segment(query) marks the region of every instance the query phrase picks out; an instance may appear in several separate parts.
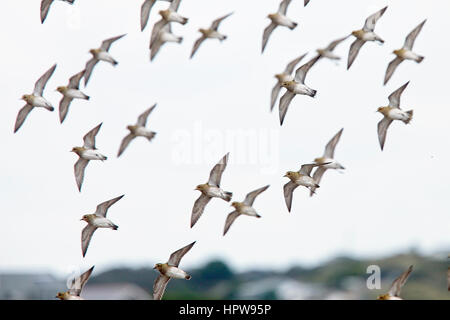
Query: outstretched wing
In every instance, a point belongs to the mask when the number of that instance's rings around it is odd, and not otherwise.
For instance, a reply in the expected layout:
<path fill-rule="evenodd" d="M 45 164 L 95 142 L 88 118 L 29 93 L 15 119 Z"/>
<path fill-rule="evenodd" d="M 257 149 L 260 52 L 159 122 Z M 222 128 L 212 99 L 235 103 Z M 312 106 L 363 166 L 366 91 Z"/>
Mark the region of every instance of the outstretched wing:
<path fill-rule="evenodd" d="M 228 13 L 228 14 L 221 17 L 213 21 L 210 28 L 216 31 L 217 31 L 218 28 L 221 22 L 228 17 L 234 13 L 232 12 L 230 13 Z"/>
<path fill-rule="evenodd" d="M 347 35 L 347 36 L 340 38 L 331 42 L 326 48 L 326 50 L 331 51 L 333 51 L 337 46 L 338 45 L 349 37 L 351 35 Z"/>
<path fill-rule="evenodd" d="M 169 6 L 170 10 L 175 11 L 177 11 L 179 7 L 181 0 L 172 0 L 171 3 L 170 8 Z"/>
<path fill-rule="evenodd" d="M 153 286 L 153 299 L 156 300 L 161 300 L 164 293 L 167 285 L 170 279 L 170 278 L 164 275 L 160 274 L 156 279 Z"/>
<path fill-rule="evenodd" d="M 225 235 L 228 231 L 230 227 L 236 219 L 240 215 L 237 211 L 233 211 L 227 216 L 225 224 L 224 229 L 223 235 Z"/>
<path fill-rule="evenodd" d="M 304 6 L 307 6 L 310 1 L 311 0 L 304 0 Z"/>
<path fill-rule="evenodd" d="M 86 64 L 84 78 L 84 82 L 85 86 L 86 86 L 91 76 L 92 72 L 94 68 L 98 62 L 98 60 L 94 57 L 92 57 Z"/>
<path fill-rule="evenodd" d="M 169 22 L 162 18 L 157 22 L 154 24 L 151 35 L 150 44 L 150 48 L 152 49 L 156 42 L 157 42 L 160 35 L 160 33 L 163 29 Z"/>
<path fill-rule="evenodd" d="M 253 191 L 247 194 L 246 197 L 243 202 L 247 205 L 250 206 L 252 206 L 254 201 L 258 195 L 265 191 L 271 185 L 267 185 L 263 187 Z"/>
<path fill-rule="evenodd" d="M 356 39 L 351 45 L 349 52 L 347 68 L 348 69 L 350 68 L 357 56 L 361 48 L 365 43 L 365 41 L 364 40 Z"/>
<path fill-rule="evenodd" d="M 36 96 L 42 96 L 43 92 L 44 89 L 49 79 L 55 70 L 56 68 L 56 64 L 55 64 L 40 77 L 35 84 L 35 85 L 33 93 Z"/>
<path fill-rule="evenodd" d="M 60 123 L 62 123 L 65 119 L 67 115 L 69 107 L 70 104 L 73 99 L 69 97 L 65 96 L 61 99 L 59 106 L 59 111 Z"/>
<path fill-rule="evenodd" d="M 286 91 L 284 95 L 281 97 L 279 105 L 279 113 L 280 125 L 282 125 L 287 112 L 289 106 L 292 100 L 295 96 L 295 94 L 289 91 Z"/>
<path fill-rule="evenodd" d="M 409 276 L 413 269 L 413 268 L 412 264 L 406 271 L 402 273 L 399 277 L 394 280 L 389 291 L 389 295 L 392 296 L 399 297 L 401 292 L 402 287 L 403 287 L 407 280 Z"/>
<path fill-rule="evenodd" d="M 94 268 L 94 266 L 91 267 L 91 268 L 82 274 L 78 277 L 72 280 L 69 290 L 69 294 L 77 296 L 80 296 L 82 290 L 84 286 L 88 280 Z"/>
<path fill-rule="evenodd" d="M 305 64 L 298 68 L 295 75 L 295 81 L 299 82 L 303 84 L 304 84 L 305 79 L 308 72 L 313 65 L 320 59 L 320 55 L 318 55 Z"/>
<path fill-rule="evenodd" d="M 14 133 L 18 131 L 19 129 L 23 124 L 26 118 L 31 111 L 34 107 L 31 105 L 27 103 L 24 107 L 21 108 L 17 116 L 14 128 Z"/>
<path fill-rule="evenodd" d="M 409 83 L 409 81 L 395 91 L 388 97 L 389 101 L 389 106 L 397 108 L 399 108 L 400 104 L 400 99 L 403 92 L 408 85 Z"/>
<path fill-rule="evenodd" d="M 150 113 L 153 111 L 157 104 L 155 104 L 152 106 L 144 112 L 138 117 L 137 125 L 145 127 L 147 122 L 147 119 Z"/>
<path fill-rule="evenodd" d="M 128 135 L 124 137 L 121 143 L 118 153 L 117 157 L 118 157 L 122 154 L 129 144 L 136 136 L 134 134 L 130 133 Z"/>
<path fill-rule="evenodd" d="M 287 9 L 291 1 L 292 0 L 283 0 L 280 4 L 279 6 L 278 13 L 283 14 L 281 15 L 286 15 Z"/>
<path fill-rule="evenodd" d="M 110 200 L 106 201 L 102 203 L 97 206 L 95 214 L 101 216 L 106 217 L 107 212 L 110 206 L 111 206 L 121 199 L 122 199 L 124 195 L 120 195 L 122 196 L 119 196 Z"/>
<path fill-rule="evenodd" d="M 210 185 L 219 187 L 220 185 L 222 175 L 227 165 L 229 154 L 228 152 L 213 168 L 210 173 L 208 184 Z"/>
<path fill-rule="evenodd" d="M 293 191 L 299 186 L 291 181 L 290 181 L 286 184 L 285 184 L 283 189 L 284 193 L 285 202 L 287 206 L 289 213 L 291 210 L 293 194 Z"/>
<path fill-rule="evenodd" d="M 320 184 L 321 179 L 323 175 L 327 169 L 327 168 L 322 166 L 318 168 L 317 168 L 314 173 L 313 176 L 314 181 L 318 184 Z M 314 193 L 315 195 L 315 187 L 311 187 L 310 190 L 310 195 L 311 197 Z"/>
<path fill-rule="evenodd" d="M 106 51 L 108 51 L 113 43 L 118 40 L 125 36 L 127 34 L 123 34 L 121 35 L 104 40 L 101 45 L 100 49 Z"/>
<path fill-rule="evenodd" d="M 369 32 L 373 32 L 375 28 L 375 26 L 379 18 L 383 15 L 387 8 L 387 6 L 373 14 L 366 19 L 365 24 L 363 28 L 364 31 Z"/>
<path fill-rule="evenodd" d="M 83 138 L 84 143 L 84 147 L 88 149 L 95 149 L 95 138 L 102 125 L 102 123 L 101 123 L 87 133 Z"/>
<path fill-rule="evenodd" d="M 343 127 L 339 132 L 335 134 L 335 135 L 328 143 L 325 148 L 324 157 L 333 159 L 334 158 L 334 154 L 335 148 L 340 139 L 341 136 L 343 131 Z"/>
<path fill-rule="evenodd" d="M 42 0 L 40 10 L 41 23 L 45 23 L 44 22 L 48 14 L 50 7 L 54 0 Z"/>
<path fill-rule="evenodd" d="M 140 20 L 141 26 L 141 30 L 142 32 L 145 28 L 147 24 L 149 17 L 149 16 L 151 9 L 156 1 L 157 0 L 145 0 L 141 7 L 141 15 Z"/>
<path fill-rule="evenodd" d="M 191 52 L 190 58 L 192 58 L 200 46 L 206 38 L 203 34 L 199 39 L 198 38 L 194 44 L 193 48 Z"/>
<path fill-rule="evenodd" d="M 89 161 L 80 157 L 74 166 L 74 170 L 77 186 L 80 192 L 81 192 L 81 188 L 84 178 L 85 169 Z"/>
<path fill-rule="evenodd" d="M 270 111 L 272 111 L 275 105 L 277 98 L 282 87 L 278 81 L 277 83 L 273 88 L 271 94 L 271 100 Z"/>
<path fill-rule="evenodd" d="M 304 54 L 293 60 L 287 65 L 284 71 L 284 73 L 291 75 L 293 71 L 295 67 L 307 54 L 306 52 L 305 54 Z"/>
<path fill-rule="evenodd" d="M 403 59 L 399 57 L 397 57 L 391 61 L 388 66 L 386 72 L 384 80 L 384 86 L 389 81 L 396 69 L 403 61 Z"/>
<path fill-rule="evenodd" d="M 412 50 L 416 38 L 420 32 L 427 20 L 425 20 L 414 29 L 410 32 L 406 38 L 404 45 L 404 49 L 411 50 Z"/>
<path fill-rule="evenodd" d="M 69 79 L 69 83 L 68 88 L 77 89 L 79 89 L 79 84 L 81 79 L 84 75 L 85 74 L 85 70 L 83 70 L 73 76 Z"/>
<path fill-rule="evenodd" d="M 385 117 L 378 123 L 378 136 L 381 149 L 382 150 L 383 150 L 386 138 L 386 136 L 388 128 L 392 122 L 393 121 L 389 118 Z"/>
<path fill-rule="evenodd" d="M 199 198 L 195 201 L 191 216 L 191 228 L 194 226 L 203 213 L 205 208 L 205 207 L 211 199 L 210 197 L 205 195 L 202 193 Z"/>
<path fill-rule="evenodd" d="M 300 169 L 299 172 L 300 174 L 307 175 L 309 176 L 311 172 L 314 167 L 320 166 L 323 164 L 319 164 L 314 163 L 310 164 L 303 164 Z"/>
<path fill-rule="evenodd" d="M 270 23 L 264 30 L 263 34 L 262 47 L 262 52 L 264 52 L 266 46 L 269 38 L 274 29 L 278 26 L 277 25 L 273 23 Z"/>
<path fill-rule="evenodd" d="M 93 235 L 97 228 L 89 224 L 82 230 L 81 242 L 82 248 L 82 256 L 85 257 L 89 244 Z"/>
<path fill-rule="evenodd" d="M 179 267 L 178 266 L 179 264 L 184 255 L 193 247 L 196 242 L 196 240 L 188 245 L 172 253 L 167 263 L 171 266 Z"/>

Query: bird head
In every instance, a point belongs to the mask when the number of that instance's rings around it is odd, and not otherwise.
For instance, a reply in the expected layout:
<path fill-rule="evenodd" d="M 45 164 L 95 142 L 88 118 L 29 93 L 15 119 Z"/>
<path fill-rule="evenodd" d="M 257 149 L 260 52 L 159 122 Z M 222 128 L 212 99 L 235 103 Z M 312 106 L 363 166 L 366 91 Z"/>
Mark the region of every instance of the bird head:
<path fill-rule="evenodd" d="M 58 292 L 56 296 L 56 298 L 59 298 L 57 299 L 63 300 L 67 297 L 68 293 L 66 292 Z"/>
<path fill-rule="evenodd" d="M 282 87 L 286 87 L 290 85 L 289 84 L 292 82 L 290 81 L 283 81 L 281 84 Z"/>
<path fill-rule="evenodd" d="M 89 218 L 88 215 L 83 215 L 81 219 L 80 220 L 80 221 L 84 221 L 88 222 Z"/>
<path fill-rule="evenodd" d="M 239 205 L 239 203 L 237 202 L 233 202 L 232 201 L 231 206 L 237 208 Z"/>
<path fill-rule="evenodd" d="M 22 100 L 23 100 L 27 102 L 30 100 L 31 96 L 32 95 L 25 94 L 19 99 Z"/>
<path fill-rule="evenodd" d="M 296 172 L 290 171 L 289 171 L 283 176 L 286 177 L 291 178 L 295 176 Z"/>
<path fill-rule="evenodd" d="M 382 294 L 384 295 L 379 295 L 377 298 L 377 300 L 389 300 L 389 296 L 390 298 L 389 294 Z"/>
<path fill-rule="evenodd" d="M 90 49 L 89 52 L 90 53 L 95 56 L 98 50 L 94 49 Z"/>
<path fill-rule="evenodd" d="M 71 151 L 69 152 L 72 152 L 77 153 L 77 154 L 83 150 L 83 148 L 81 147 L 73 147 Z"/>
<path fill-rule="evenodd" d="M 156 263 L 153 269 L 155 269 L 159 271 L 162 269 L 162 264 L 161 263 L 157 263 L 157 265 Z"/>
<path fill-rule="evenodd" d="M 56 88 L 56 92 L 57 91 L 61 93 L 63 93 L 66 89 L 67 88 L 63 86 L 59 86 Z"/>
<path fill-rule="evenodd" d="M 197 185 L 195 190 L 202 191 L 206 191 L 207 187 L 207 185 L 205 184 L 199 184 L 201 185 Z"/>

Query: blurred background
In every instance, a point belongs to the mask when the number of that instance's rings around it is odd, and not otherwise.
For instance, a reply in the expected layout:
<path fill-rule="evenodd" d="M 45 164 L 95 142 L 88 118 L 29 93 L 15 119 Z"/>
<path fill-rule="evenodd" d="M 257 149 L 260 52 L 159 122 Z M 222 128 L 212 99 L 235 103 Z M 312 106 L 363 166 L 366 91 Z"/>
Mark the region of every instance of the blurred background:
<path fill-rule="evenodd" d="M 65 290 L 68 277 L 96 265 L 83 296 L 95 299 L 148 299 L 156 272 L 151 269 L 156 262 L 165 262 L 172 252 L 197 239 L 196 245 L 184 258 L 180 266 L 194 275 L 190 281 L 170 281 L 165 298 L 252 299 L 371 299 L 388 289 L 393 279 L 414 263 L 414 270 L 404 290 L 404 298 L 448 299 L 446 276 L 450 248 L 449 225 L 449 113 L 447 81 L 449 42 L 438 36 L 450 30 L 449 1 L 312 0 L 306 8 L 301 0 L 293 0 L 286 15 L 300 24 L 295 30 L 277 28 L 270 38 L 264 54 L 260 54 L 263 29 L 271 22 L 265 16 L 278 10 L 280 0 L 239 1 L 182 0 L 178 13 L 190 19 L 185 26 L 173 24 L 173 32 L 183 37 L 183 44 L 166 44 L 151 64 L 148 48 L 151 30 L 167 3 L 159 0 L 153 8 L 147 28 L 141 33 L 139 19 L 142 0 L 77 0 L 73 6 L 55 0 L 43 26 L 39 19 L 40 0 L 4 1 L 0 15 L 3 48 L 0 61 L 2 102 L 0 132 L 3 151 L 0 160 L 0 297 L 4 299 L 53 299 L 57 291 Z M 304 63 L 314 56 L 316 49 L 363 26 L 365 18 L 386 5 L 390 6 L 375 28 L 386 44 L 366 43 L 349 72 L 345 70 L 350 38 L 334 50 L 343 59 L 338 63 L 322 59 L 309 73 L 305 83 L 318 91 L 316 98 L 296 97 L 291 104 L 282 129 L 279 124 L 277 107 L 270 113 L 270 94 L 276 80 L 273 75 L 282 71 L 288 62 L 308 51 Z M 128 35 L 112 45 L 110 52 L 119 63 L 116 68 L 101 62 L 95 68 L 88 86 L 81 90 L 92 97 L 90 101 L 74 101 L 62 126 L 57 113 L 34 109 L 16 135 L 12 130 L 18 111 L 23 105 L 21 95 L 32 91 L 35 82 L 54 62 L 58 65 L 43 94 L 57 108 L 61 95 L 54 90 L 83 68 L 90 58 L 89 49 L 98 47 L 103 40 L 124 33 Z M 232 211 L 229 203 L 219 200 L 211 201 L 195 228 L 189 228 L 192 207 L 199 194 L 195 186 L 206 181 L 213 165 L 227 152 L 231 152 L 221 187 L 234 193 L 233 200 L 242 201 L 247 193 L 270 183 L 270 188 L 256 199 L 255 208 L 263 218 L 239 217 L 225 237 L 221 236 L 227 214 Z M 347 168 L 342 173 L 326 171 L 316 196 L 310 198 L 308 190 L 299 187 L 294 193 L 292 213 L 287 212 L 282 193 L 285 172 L 321 156 L 327 143 L 340 128 L 345 128 L 334 157 Z M 381 117 L 375 109 L 386 104 L 388 95 L 407 81 L 411 81 L 402 98 L 402 108 L 415 110 L 412 124 L 394 123 L 389 130 L 384 151 L 380 152 L 376 127 Z M 93 162 L 88 165 L 81 194 L 77 190 L 72 167 L 78 158 L 68 150 L 82 143 L 82 136 L 102 121 L 103 125 L 97 137 L 97 148 L 109 158 L 103 163 Z M 84 260 L 81 255 L 81 215 L 94 212 L 97 204 L 122 194 L 126 195 L 108 211 L 108 217 L 120 227 L 117 231 L 97 230 Z M 428 19 L 413 48 L 426 59 L 420 64 L 408 61 L 401 64 L 386 87 L 381 84 L 388 64 L 393 58 L 392 51 L 401 47 L 407 34 L 423 20 Z M 148 127 L 158 134 L 151 143 L 143 139 L 135 139 L 120 158 L 116 157 L 120 142 L 141 112 L 155 103 L 159 103 L 148 119 Z M 205 41 L 191 61 L 189 55 L 201 27 L 208 27 L 213 20 L 234 10 L 234 14 L 222 23 L 219 30 L 229 37 L 225 42 Z M 381 290 L 367 290 L 367 266 L 379 265 L 383 284 Z"/>

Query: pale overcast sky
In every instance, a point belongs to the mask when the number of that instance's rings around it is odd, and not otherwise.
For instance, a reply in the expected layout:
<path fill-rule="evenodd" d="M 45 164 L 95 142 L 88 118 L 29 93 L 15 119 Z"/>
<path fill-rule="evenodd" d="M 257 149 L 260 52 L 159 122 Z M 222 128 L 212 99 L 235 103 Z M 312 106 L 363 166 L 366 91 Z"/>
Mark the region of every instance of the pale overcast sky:
<path fill-rule="evenodd" d="M 39 12 L 40 0 L 4 1 L 0 15 L 3 42 L 0 85 L 3 93 L 0 126 L 3 150 L 0 169 L 1 212 L 0 237 L 0 271 L 52 271 L 64 275 L 74 266 L 85 269 L 95 263 L 97 272 L 115 266 L 148 266 L 168 260 L 170 253 L 195 240 L 197 244 L 183 260 L 182 267 L 187 270 L 216 257 L 224 258 L 240 271 L 249 268 L 286 268 L 298 264 L 308 265 L 320 263 L 342 254 L 375 257 L 408 251 L 412 246 L 427 254 L 450 249 L 449 224 L 449 109 L 448 98 L 449 42 L 439 36 L 449 33 L 449 1 L 406 1 L 314 0 L 304 9 L 302 0 L 292 0 L 287 16 L 299 23 L 297 29 L 276 28 L 262 56 L 260 52 L 263 29 L 271 22 L 265 17 L 278 9 L 279 0 L 229 1 L 183 0 L 178 12 L 190 19 L 185 26 L 173 24 L 173 31 L 184 38 L 182 45 L 170 43 L 163 47 L 153 62 L 149 62 L 148 45 L 152 26 L 159 18 L 158 11 L 168 6 L 163 0 L 154 5 L 146 31 L 141 32 L 139 23 L 141 0 L 77 0 L 73 6 L 55 0 L 44 25 L 40 25 Z M 311 69 L 305 83 L 318 91 L 316 98 L 298 96 L 292 101 L 283 126 L 279 127 L 278 110 L 269 112 L 271 90 L 276 81 L 273 74 L 283 71 L 289 61 L 307 51 L 312 58 L 315 49 L 362 27 L 367 16 L 386 5 L 390 6 L 376 26 L 376 32 L 387 41 L 383 46 L 372 43 L 365 44 L 350 71 L 346 71 L 346 59 L 352 39 L 348 39 L 335 50 L 344 59 L 338 64 L 324 59 Z M 207 181 L 210 169 L 226 152 L 230 152 L 229 164 L 222 178 L 222 188 L 234 193 L 233 200 L 242 201 L 248 192 L 268 184 L 270 188 L 256 199 L 254 206 L 263 218 L 239 217 L 224 238 L 222 234 L 226 215 L 233 210 L 224 200 L 213 199 L 194 228 L 189 229 L 192 206 L 199 195 L 194 186 Z M 335 158 L 347 168 L 343 174 L 333 171 L 326 172 L 316 196 L 310 199 L 308 190 L 301 187 L 295 191 L 292 212 L 288 214 L 281 189 L 288 180 L 282 176 L 321 155 L 326 143 L 343 126 L 344 131 L 335 153 Z M 110 52 L 120 64 L 115 68 L 105 63 L 98 63 L 87 87 L 81 89 L 92 97 L 90 101 L 73 101 L 64 124 L 59 123 L 57 108 L 61 95 L 53 90 L 83 69 L 90 56 L 89 49 L 98 47 L 103 40 L 124 33 L 129 34 L 112 45 Z M 411 81 L 402 98 L 402 109 L 414 109 L 414 118 L 410 125 L 396 122 L 389 128 L 385 149 L 382 153 L 377 139 L 378 107 L 387 105 L 388 95 L 407 81 Z M 22 94 L 32 92 L 35 82 L 54 62 L 58 65 L 43 94 L 56 107 L 53 113 L 40 109 L 33 110 L 18 133 L 13 134 L 14 119 L 24 102 L 18 100 Z M 68 150 L 82 144 L 82 137 L 101 121 L 103 125 L 97 137 L 97 148 L 110 158 L 104 162 L 91 162 L 87 167 L 82 193 L 77 190 L 72 168 L 78 157 Z M 94 213 L 97 204 L 122 194 L 126 196 L 109 209 L 108 217 L 119 226 L 118 231 L 98 230 L 93 237 L 85 259 L 81 256 L 80 235 L 85 222 L 79 220 L 83 214 Z M 422 64 L 404 61 L 386 86 L 381 85 L 387 65 L 394 58 L 392 51 L 401 47 L 407 34 L 424 19 L 428 19 L 413 49 L 426 57 Z M 154 103 L 159 104 L 148 120 L 148 126 L 158 134 L 151 143 L 142 138 L 134 140 L 120 158 L 116 157 L 121 140 L 127 134 L 126 125 L 134 123 L 139 115 Z M 234 10 L 234 14 L 222 23 L 219 30 L 228 36 L 227 41 L 207 40 L 191 61 L 189 56 L 200 27 L 208 27 L 213 20 Z"/>

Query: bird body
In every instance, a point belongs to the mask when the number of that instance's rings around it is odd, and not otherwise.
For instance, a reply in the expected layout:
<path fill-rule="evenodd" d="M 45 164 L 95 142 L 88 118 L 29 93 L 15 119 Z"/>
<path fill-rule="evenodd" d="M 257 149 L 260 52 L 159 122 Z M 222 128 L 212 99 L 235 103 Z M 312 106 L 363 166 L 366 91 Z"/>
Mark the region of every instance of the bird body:
<path fill-rule="evenodd" d="M 316 163 L 322 165 L 322 168 L 327 169 L 344 169 L 344 168 L 340 163 L 333 159 L 331 158 L 322 157 L 318 158 L 315 158 L 314 161 Z"/>
<path fill-rule="evenodd" d="M 98 160 L 102 161 L 107 160 L 107 157 L 98 152 L 97 149 L 87 149 L 83 147 L 74 147 L 72 151 L 73 152 L 77 154 L 80 157 L 86 160 Z"/>
<path fill-rule="evenodd" d="M 201 32 L 204 37 L 212 39 L 218 39 L 222 41 L 226 39 L 227 37 L 227 36 L 222 34 L 215 30 L 209 29 L 205 29 L 201 28 L 200 27 L 199 32 Z"/>
<path fill-rule="evenodd" d="M 166 276 L 170 278 L 180 279 L 184 279 L 188 280 L 192 277 L 183 270 L 179 268 L 174 266 L 171 266 L 167 263 L 163 263 L 165 264 L 160 264 L 160 266 L 156 268 L 161 273 Z"/>
<path fill-rule="evenodd" d="M 298 24 L 290 19 L 284 15 L 277 12 L 278 13 L 270 14 L 269 13 L 268 17 L 272 22 L 278 26 L 283 26 L 287 27 L 292 30 L 298 25 Z"/>
<path fill-rule="evenodd" d="M 62 86 L 56 89 L 66 97 L 73 99 L 80 99 L 89 100 L 89 96 L 88 96 L 82 92 L 81 91 L 81 90 L 69 88 L 64 86 Z"/>
<path fill-rule="evenodd" d="M 109 52 L 101 50 L 102 49 L 91 49 L 90 52 L 92 54 L 95 59 L 107 62 L 113 65 L 117 65 L 118 63 L 112 56 Z"/>
<path fill-rule="evenodd" d="M 310 188 L 318 188 L 319 186 L 313 178 L 308 175 L 300 174 L 302 173 L 292 171 L 288 171 L 288 172 L 285 176 L 289 178 L 292 182 L 298 186 L 304 186 Z"/>
<path fill-rule="evenodd" d="M 354 36 L 358 39 L 364 41 L 377 41 L 383 43 L 384 43 L 384 40 L 374 32 L 372 31 L 366 31 L 362 29 L 361 30 L 353 31 L 352 34 Z"/>
<path fill-rule="evenodd" d="M 84 216 L 83 217 L 82 221 L 83 220 L 90 224 L 92 226 L 96 228 L 109 228 L 114 230 L 118 230 L 118 226 L 108 219 L 102 216 L 94 214 L 89 214 Z"/>
<path fill-rule="evenodd" d="M 94 268 L 94 266 L 79 276 L 75 278 L 70 281 L 70 284 L 68 284 L 69 290 L 64 292 L 59 292 L 57 293 L 56 298 L 60 299 L 61 300 L 84 300 L 80 295 L 84 286 L 88 280 Z"/>
<path fill-rule="evenodd" d="M 313 89 L 302 83 L 299 83 L 294 80 L 290 80 L 292 81 L 286 81 L 282 83 L 282 86 L 286 88 L 289 91 L 295 94 L 307 95 L 311 97 L 314 97 L 317 91 Z"/>
<path fill-rule="evenodd" d="M 175 11 L 174 11 L 170 9 L 166 9 L 168 10 L 163 10 L 159 11 L 159 13 L 164 20 L 168 23 L 170 22 L 174 22 L 179 23 L 183 25 L 187 23 L 188 22 L 188 18 L 184 17 Z"/>
<path fill-rule="evenodd" d="M 392 120 L 399 120 L 407 124 L 412 120 L 413 112 L 412 110 L 406 111 L 403 110 L 395 107 L 385 106 L 387 107 L 379 107 L 378 112 L 382 113 L 384 116 Z"/>
<path fill-rule="evenodd" d="M 23 100 L 29 104 L 34 107 L 37 107 L 44 108 L 50 111 L 54 111 L 54 108 L 50 102 L 43 97 L 42 96 L 32 95 L 34 94 L 30 95 L 23 95 L 22 100 Z"/>
<path fill-rule="evenodd" d="M 228 202 L 229 201 L 231 200 L 231 193 L 226 191 L 225 191 L 219 187 L 206 183 L 206 184 L 197 185 L 196 190 L 200 191 L 205 195 L 211 198 L 220 198 Z"/>
<path fill-rule="evenodd" d="M 336 54 L 329 50 L 323 49 L 316 49 L 317 53 L 321 56 L 332 60 L 339 60 L 342 58 Z"/>

